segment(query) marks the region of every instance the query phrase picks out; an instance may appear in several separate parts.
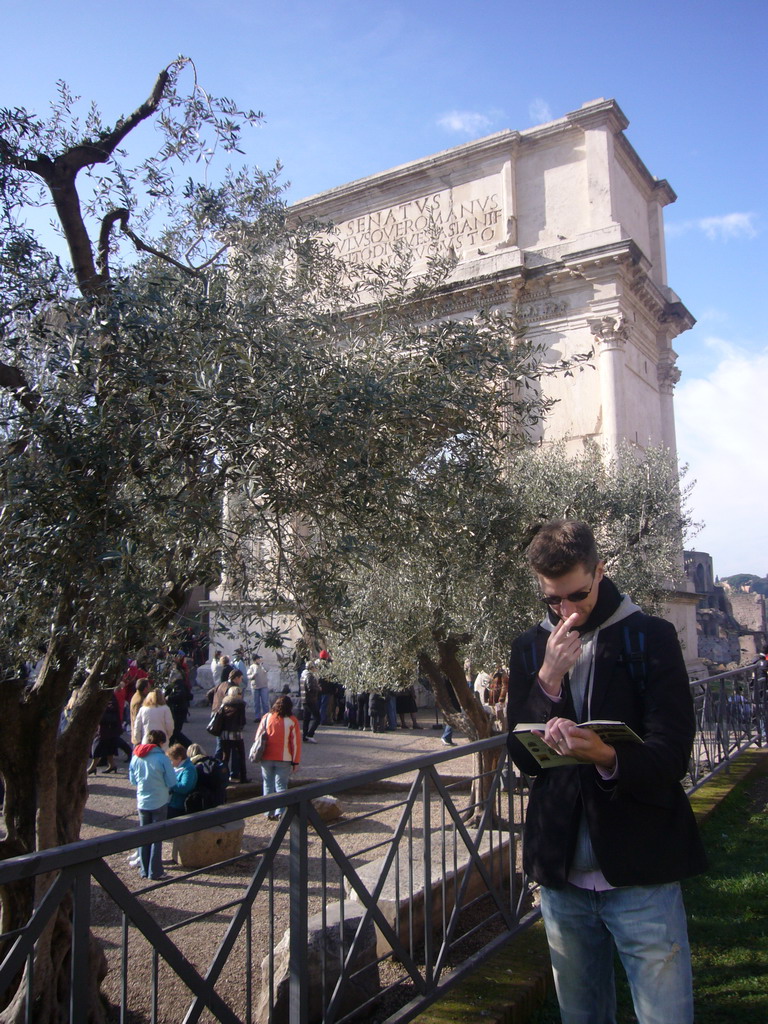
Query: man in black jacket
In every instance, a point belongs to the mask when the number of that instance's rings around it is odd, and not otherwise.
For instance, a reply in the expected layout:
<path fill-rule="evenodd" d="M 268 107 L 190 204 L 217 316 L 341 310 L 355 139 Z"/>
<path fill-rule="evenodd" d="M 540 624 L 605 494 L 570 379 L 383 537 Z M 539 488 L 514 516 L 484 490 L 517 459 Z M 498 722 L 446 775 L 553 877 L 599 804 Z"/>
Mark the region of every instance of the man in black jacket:
<path fill-rule="evenodd" d="M 533 777 L 524 832 L 524 870 L 541 885 L 541 901 L 563 1024 L 615 1024 L 614 946 L 627 972 L 639 1024 L 692 1024 L 693 1014 L 690 954 L 679 880 L 703 870 L 707 865 L 692 812 L 680 781 L 686 772 L 696 726 L 687 675 L 674 626 L 661 619 L 646 615 L 605 576 L 590 527 L 573 520 L 557 520 L 540 527 L 527 552 L 548 611 L 543 621 L 514 641 L 511 652 L 508 710 L 511 731 L 520 722 L 545 722 L 544 739 L 555 751 L 575 757 L 582 763 L 542 769 L 510 732 L 509 751 L 518 768 Z M 644 741 L 606 744 L 594 732 L 575 723 L 599 719 L 626 722 Z"/>

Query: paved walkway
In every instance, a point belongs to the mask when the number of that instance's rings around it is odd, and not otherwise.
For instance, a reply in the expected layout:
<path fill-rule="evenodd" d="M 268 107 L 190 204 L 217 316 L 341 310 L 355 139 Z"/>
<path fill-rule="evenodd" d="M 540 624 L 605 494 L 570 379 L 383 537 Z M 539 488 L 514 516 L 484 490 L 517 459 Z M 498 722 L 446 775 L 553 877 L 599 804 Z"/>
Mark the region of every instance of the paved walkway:
<path fill-rule="evenodd" d="M 304 745 L 301 767 L 293 778 L 294 783 L 336 779 L 385 766 L 446 749 L 441 743 L 442 725 L 435 729 L 435 711 L 422 710 L 416 717 L 423 729 L 417 730 L 410 728 L 375 734 L 368 731 L 351 730 L 342 725 L 321 726 L 316 733 L 317 743 Z M 137 826 L 135 790 L 127 778 L 127 764 L 120 753 L 118 760 L 118 774 L 104 775 L 104 768 L 88 778 L 89 793 L 81 835 L 83 839 Z M 204 729 L 210 717 L 209 707 L 191 707 L 191 716 L 184 730 L 186 736 L 212 754 L 216 741 Z M 252 797 L 260 795 L 260 772 L 256 766 L 249 765 L 251 784 L 231 786 L 231 796 Z M 245 736 L 247 750 L 257 729 L 250 716 Z M 457 747 L 468 741 L 456 732 L 454 736 Z"/>

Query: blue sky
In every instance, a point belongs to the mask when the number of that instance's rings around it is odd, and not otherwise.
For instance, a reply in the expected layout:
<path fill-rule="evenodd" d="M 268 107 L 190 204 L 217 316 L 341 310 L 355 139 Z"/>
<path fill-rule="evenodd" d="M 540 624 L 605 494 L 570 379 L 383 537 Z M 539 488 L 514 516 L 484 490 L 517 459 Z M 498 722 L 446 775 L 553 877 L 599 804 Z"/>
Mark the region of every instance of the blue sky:
<path fill-rule="evenodd" d="M 768 279 L 765 268 L 768 62 L 768 4 L 763 0 L 672 0 L 521 3 L 517 0 L 373 2 L 369 0 L 232 0 L 113 4 L 87 1 L 11 4 L 4 2 L 0 103 L 44 112 L 60 77 L 87 100 L 96 99 L 110 121 L 134 108 L 148 93 L 158 71 L 180 53 L 193 57 L 205 87 L 265 113 L 265 124 L 247 137 L 247 161 L 267 168 L 279 159 L 291 184 L 288 198 L 296 199 L 505 128 L 522 129 L 562 115 L 597 97 L 615 98 L 630 120 L 627 136 L 653 174 L 667 179 L 680 197 L 666 212 L 669 283 L 699 322 L 676 341 L 682 378 L 675 396 L 680 456 L 697 482 L 691 503 L 696 518 L 707 524 L 688 545 L 712 553 L 718 575 L 768 571 L 764 392 L 768 391 L 768 336 L 763 308 Z"/>

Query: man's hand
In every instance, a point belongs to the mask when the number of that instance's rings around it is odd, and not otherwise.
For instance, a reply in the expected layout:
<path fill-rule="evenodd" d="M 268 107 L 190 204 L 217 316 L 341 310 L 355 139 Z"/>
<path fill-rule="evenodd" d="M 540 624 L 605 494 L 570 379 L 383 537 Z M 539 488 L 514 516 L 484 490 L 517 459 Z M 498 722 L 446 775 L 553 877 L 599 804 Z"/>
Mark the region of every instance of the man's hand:
<path fill-rule="evenodd" d="M 543 737 L 546 743 L 557 753 L 572 756 L 583 762 L 593 764 L 612 772 L 616 764 L 616 753 L 614 747 L 605 743 L 592 729 L 580 727 L 570 720 L 562 718 L 555 718 L 547 722 Z"/>
<path fill-rule="evenodd" d="M 552 631 L 548 639 L 542 666 L 539 675 L 539 682 L 550 696 L 555 697 L 559 695 L 564 675 L 576 664 L 581 652 L 581 637 L 572 627 L 574 623 L 579 617 L 579 612 L 574 612 L 566 619 L 561 621 Z"/>

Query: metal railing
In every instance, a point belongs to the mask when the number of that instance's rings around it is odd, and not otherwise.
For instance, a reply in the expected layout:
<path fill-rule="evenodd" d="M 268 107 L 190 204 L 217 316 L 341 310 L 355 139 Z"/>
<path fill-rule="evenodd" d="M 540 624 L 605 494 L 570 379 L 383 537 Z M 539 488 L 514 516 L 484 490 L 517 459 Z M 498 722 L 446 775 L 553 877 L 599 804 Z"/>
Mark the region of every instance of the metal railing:
<path fill-rule="evenodd" d="M 766 742 L 766 726 L 768 719 L 768 692 L 765 679 L 754 665 L 715 675 L 691 684 L 697 728 L 686 787 L 691 793 L 721 767 L 750 746 L 764 746 Z"/>
<path fill-rule="evenodd" d="M 527 788 L 508 768 L 503 734 L 480 742 L 337 780 L 298 787 L 283 795 L 264 797 L 0 863 L 0 886 L 36 876 L 46 877 L 47 886 L 25 927 L 1 936 L 0 995 L 21 983 L 27 994 L 27 1020 L 34 1021 L 35 946 L 64 907 L 71 920 L 71 985 L 69 1020 L 75 1024 L 88 1020 L 93 935 L 105 951 L 109 971 L 103 989 L 119 1021 L 209 1021 L 272 1024 L 343 1024 L 354 1019 L 405 1023 L 537 916 L 533 888 L 521 874 L 519 838 Z M 692 683 L 698 726 L 687 787 L 693 790 L 747 746 L 765 742 L 765 688 L 751 668 Z M 139 882 L 125 864 L 125 854 L 138 846 L 223 827 L 244 819 L 249 823 L 241 854 L 210 867 L 177 872 L 157 883 Z M 340 800 L 345 814 L 336 821 L 324 821 L 328 796 Z M 286 812 L 275 825 L 263 817 L 281 806 Z"/>

